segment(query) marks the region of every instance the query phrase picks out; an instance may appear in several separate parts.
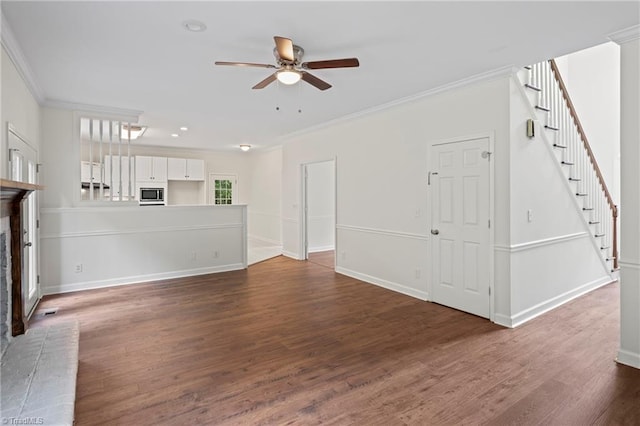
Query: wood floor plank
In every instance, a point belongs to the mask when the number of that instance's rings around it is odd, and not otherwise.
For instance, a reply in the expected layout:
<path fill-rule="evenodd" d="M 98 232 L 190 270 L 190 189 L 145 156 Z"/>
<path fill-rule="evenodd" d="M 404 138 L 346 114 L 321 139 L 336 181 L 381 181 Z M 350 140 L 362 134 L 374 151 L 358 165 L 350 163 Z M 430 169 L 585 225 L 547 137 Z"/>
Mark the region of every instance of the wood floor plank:
<path fill-rule="evenodd" d="M 167 425 L 200 424 L 230 425 L 265 424 L 393 425 L 506 424 L 640 424 L 640 371 L 612 362 L 617 350 L 619 326 L 619 285 L 608 285 L 511 331 L 478 317 L 396 293 L 340 275 L 325 265 L 279 257 L 253 265 L 246 270 L 45 297 L 38 309 L 58 307 L 58 314 L 45 317 L 34 315 L 32 327 L 73 318 L 80 322 L 80 346 L 75 425 Z"/>

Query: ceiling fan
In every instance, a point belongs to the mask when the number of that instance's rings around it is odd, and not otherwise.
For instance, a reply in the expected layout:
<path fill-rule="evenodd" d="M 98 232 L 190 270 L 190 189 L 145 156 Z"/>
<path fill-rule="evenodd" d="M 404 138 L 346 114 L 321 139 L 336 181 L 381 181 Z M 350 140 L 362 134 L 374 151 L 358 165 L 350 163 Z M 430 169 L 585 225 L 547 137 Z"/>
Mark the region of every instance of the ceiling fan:
<path fill-rule="evenodd" d="M 301 47 L 294 44 L 291 39 L 283 37 L 275 36 L 275 47 L 273 51 L 277 64 L 278 65 L 253 63 L 216 61 L 214 65 L 269 68 L 278 69 L 275 72 L 254 86 L 253 89 L 263 89 L 271 83 L 277 80 L 284 84 L 291 85 L 297 83 L 300 79 L 306 82 L 321 90 L 327 90 L 333 86 L 305 70 L 337 68 L 359 67 L 359 62 L 357 58 L 350 58 L 304 62 L 300 62 L 304 54 L 304 50 Z"/>

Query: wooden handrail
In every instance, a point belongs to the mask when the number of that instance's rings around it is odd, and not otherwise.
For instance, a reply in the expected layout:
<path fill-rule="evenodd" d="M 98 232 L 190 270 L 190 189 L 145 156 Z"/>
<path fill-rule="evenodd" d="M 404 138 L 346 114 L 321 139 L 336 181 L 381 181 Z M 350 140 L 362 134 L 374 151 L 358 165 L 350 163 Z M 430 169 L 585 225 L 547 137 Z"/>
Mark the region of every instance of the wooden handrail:
<path fill-rule="evenodd" d="M 613 244 L 613 248 L 612 252 L 614 269 L 618 269 L 617 231 L 618 209 L 612 197 L 604 180 L 603 176 L 596 160 L 574 106 L 571 100 L 567 89 L 561 76 L 555 60 L 551 59 L 549 62 L 555 78 L 559 86 L 565 101 L 576 126 L 586 152 L 595 171 L 600 184 L 612 212 L 613 222 Z"/>

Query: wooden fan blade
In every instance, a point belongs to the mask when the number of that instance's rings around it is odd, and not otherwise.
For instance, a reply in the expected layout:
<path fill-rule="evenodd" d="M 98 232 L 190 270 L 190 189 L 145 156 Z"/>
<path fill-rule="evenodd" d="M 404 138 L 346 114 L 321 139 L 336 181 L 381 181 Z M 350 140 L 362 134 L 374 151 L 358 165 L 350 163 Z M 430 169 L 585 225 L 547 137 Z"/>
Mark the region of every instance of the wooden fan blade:
<path fill-rule="evenodd" d="M 320 90 L 326 90 L 332 87 L 330 84 L 309 73 L 305 71 L 301 71 L 301 79 L 314 86 Z"/>
<path fill-rule="evenodd" d="M 270 64 L 249 63 L 241 62 L 234 62 L 216 61 L 215 64 L 216 65 L 232 66 L 249 67 L 271 68 L 276 68 L 274 65 Z"/>
<path fill-rule="evenodd" d="M 269 76 L 251 88 L 254 89 L 262 89 L 271 83 L 276 80 L 278 74 L 274 73 Z"/>
<path fill-rule="evenodd" d="M 318 61 L 314 61 L 302 63 L 300 67 L 307 69 L 319 69 L 336 68 L 359 67 L 359 60 L 356 58 L 346 58 L 344 59 L 339 59 Z"/>
<path fill-rule="evenodd" d="M 293 48 L 293 43 L 291 39 L 277 36 L 274 36 L 274 39 L 279 57 L 283 60 L 292 62 L 295 60 Z"/>

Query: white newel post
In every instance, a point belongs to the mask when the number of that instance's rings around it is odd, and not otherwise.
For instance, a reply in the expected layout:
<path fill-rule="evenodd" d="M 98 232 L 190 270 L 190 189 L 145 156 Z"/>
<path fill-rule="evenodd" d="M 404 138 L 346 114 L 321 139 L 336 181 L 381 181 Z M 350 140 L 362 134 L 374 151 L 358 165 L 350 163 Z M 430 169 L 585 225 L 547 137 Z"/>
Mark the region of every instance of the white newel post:
<path fill-rule="evenodd" d="M 640 166 L 640 94 L 640 25 L 612 35 L 611 39 L 620 45 L 621 75 L 621 115 L 620 119 L 621 133 L 621 191 L 620 202 L 621 206 L 620 221 L 620 321 L 621 325 L 620 344 L 617 361 L 622 364 L 640 368 Z"/>

